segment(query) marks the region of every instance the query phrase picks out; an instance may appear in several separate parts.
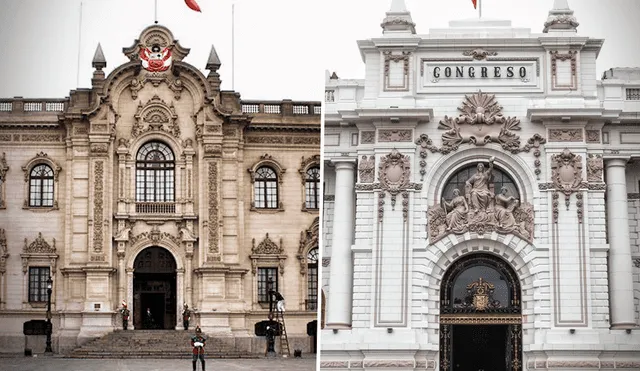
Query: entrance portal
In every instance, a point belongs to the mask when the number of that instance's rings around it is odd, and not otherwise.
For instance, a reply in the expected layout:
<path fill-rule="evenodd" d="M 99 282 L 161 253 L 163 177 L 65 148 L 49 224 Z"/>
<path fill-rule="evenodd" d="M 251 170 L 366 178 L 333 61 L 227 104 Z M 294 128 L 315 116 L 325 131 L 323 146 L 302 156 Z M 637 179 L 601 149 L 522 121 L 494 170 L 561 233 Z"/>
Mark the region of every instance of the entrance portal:
<path fill-rule="evenodd" d="M 515 273 L 506 262 L 492 255 L 479 253 L 467 256 L 455 262 L 443 277 L 441 290 L 440 317 L 440 371 L 522 371 L 522 346 L 520 288 L 519 281 Z"/>
<path fill-rule="evenodd" d="M 134 297 L 133 307 L 134 315 L 134 329 L 174 329 L 176 325 L 176 263 L 171 253 L 162 247 L 149 247 L 139 253 L 135 260 L 134 265 L 133 291 Z"/>

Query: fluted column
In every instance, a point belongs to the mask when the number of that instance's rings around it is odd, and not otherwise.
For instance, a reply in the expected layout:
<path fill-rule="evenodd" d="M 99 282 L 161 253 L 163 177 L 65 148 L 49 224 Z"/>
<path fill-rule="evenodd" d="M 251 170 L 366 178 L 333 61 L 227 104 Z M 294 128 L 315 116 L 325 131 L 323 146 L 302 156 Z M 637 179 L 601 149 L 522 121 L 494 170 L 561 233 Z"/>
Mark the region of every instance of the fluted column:
<path fill-rule="evenodd" d="M 134 321 L 135 317 L 135 312 L 136 310 L 133 295 L 133 276 L 134 268 L 126 268 L 127 282 L 127 299 L 128 307 L 130 310 L 129 324 L 128 328 L 132 328 L 135 329 Z"/>
<path fill-rule="evenodd" d="M 635 327 L 634 299 L 633 292 L 632 264 L 629 232 L 627 192 L 625 170 L 628 159 L 607 159 L 606 166 L 608 236 L 610 246 L 608 263 L 611 323 L 611 328 L 626 328 Z"/>
<path fill-rule="evenodd" d="M 355 159 L 343 159 L 335 161 L 336 180 L 335 185 L 335 205 L 333 219 L 333 229 L 331 253 L 331 262 L 328 305 L 327 327 L 334 328 L 351 328 L 352 319 L 353 265 L 351 247 L 354 235 Z"/>
<path fill-rule="evenodd" d="M 176 270 L 177 274 L 176 281 L 177 294 L 176 311 L 176 330 L 183 328 L 182 317 L 181 315 L 183 307 L 184 299 L 184 281 L 185 269 L 181 268 Z"/>

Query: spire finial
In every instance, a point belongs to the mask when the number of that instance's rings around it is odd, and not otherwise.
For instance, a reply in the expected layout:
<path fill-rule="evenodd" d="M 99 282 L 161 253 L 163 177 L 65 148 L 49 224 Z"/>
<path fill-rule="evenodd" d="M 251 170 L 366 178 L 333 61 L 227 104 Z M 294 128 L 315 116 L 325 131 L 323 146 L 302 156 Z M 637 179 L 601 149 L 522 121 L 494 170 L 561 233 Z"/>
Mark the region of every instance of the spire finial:
<path fill-rule="evenodd" d="M 394 33 L 416 34 L 415 24 L 412 20 L 410 12 L 408 11 L 404 0 L 392 0 L 390 9 L 387 13 L 381 25 L 383 29 L 383 34 Z"/>
<path fill-rule="evenodd" d="M 211 48 L 207 63 L 205 68 L 208 70 L 216 71 L 220 68 L 221 64 L 221 62 L 218 56 L 214 46 L 212 44 Z"/>
<path fill-rule="evenodd" d="M 547 20 L 544 24 L 543 33 L 548 33 L 549 31 L 570 32 L 577 32 L 578 23 L 573 10 L 571 10 L 568 4 L 568 0 L 554 0 L 553 9 L 549 11 L 549 15 Z"/>
<path fill-rule="evenodd" d="M 98 70 L 99 71 L 103 69 L 101 68 L 106 68 L 107 64 L 106 60 L 103 53 L 100 42 L 98 43 L 92 62 L 92 67 Z"/>

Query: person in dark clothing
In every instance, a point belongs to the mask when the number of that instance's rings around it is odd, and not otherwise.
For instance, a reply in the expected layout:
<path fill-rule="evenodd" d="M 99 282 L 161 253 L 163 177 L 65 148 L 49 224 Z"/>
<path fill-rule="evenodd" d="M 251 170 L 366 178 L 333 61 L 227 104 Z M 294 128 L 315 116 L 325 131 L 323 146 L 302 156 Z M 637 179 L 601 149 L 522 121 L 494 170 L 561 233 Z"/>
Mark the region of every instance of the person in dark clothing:
<path fill-rule="evenodd" d="M 123 330 L 127 330 L 129 317 L 130 316 L 130 312 L 125 301 L 123 299 L 122 304 L 123 308 L 121 310 L 123 326 Z"/>
<path fill-rule="evenodd" d="M 191 312 L 189 309 L 187 304 L 185 302 L 184 307 L 184 309 L 182 313 L 183 318 L 183 322 L 184 330 L 188 330 Z"/>
<path fill-rule="evenodd" d="M 191 346 L 193 347 L 192 354 L 192 359 L 193 371 L 196 371 L 197 360 L 200 359 L 202 366 L 202 371 L 205 371 L 204 349 L 206 341 L 206 338 L 202 334 L 202 332 L 199 326 L 197 326 L 195 332 L 197 333 L 191 339 Z"/>
<path fill-rule="evenodd" d="M 285 306 L 284 297 L 278 292 L 274 290 L 271 290 L 270 293 L 275 301 L 277 302 L 276 307 L 276 309 L 280 312 L 284 312 L 285 310 Z"/>

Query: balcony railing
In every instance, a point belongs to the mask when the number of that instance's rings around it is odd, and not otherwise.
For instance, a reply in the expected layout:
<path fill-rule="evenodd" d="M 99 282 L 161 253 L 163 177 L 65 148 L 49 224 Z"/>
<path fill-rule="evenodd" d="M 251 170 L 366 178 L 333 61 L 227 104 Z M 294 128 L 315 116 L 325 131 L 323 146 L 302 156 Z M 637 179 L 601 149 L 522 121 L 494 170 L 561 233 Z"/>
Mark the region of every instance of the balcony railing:
<path fill-rule="evenodd" d="M 173 214 L 176 212 L 176 208 L 175 203 L 171 202 L 136 202 L 136 213 L 145 214 Z"/>
<path fill-rule="evenodd" d="M 626 99 L 629 100 L 640 100 L 640 88 L 637 88 L 633 89 L 626 89 Z"/>
<path fill-rule="evenodd" d="M 321 102 L 298 102 L 287 100 L 283 101 L 242 101 L 241 107 L 243 113 L 252 114 L 275 114 L 288 116 L 297 115 L 321 115 Z"/>
<path fill-rule="evenodd" d="M 19 97 L 11 99 L 0 99 L 0 112 L 22 113 L 41 112 L 60 112 L 64 111 L 68 100 L 66 99 L 26 99 Z"/>

